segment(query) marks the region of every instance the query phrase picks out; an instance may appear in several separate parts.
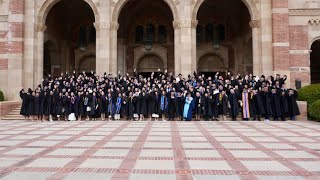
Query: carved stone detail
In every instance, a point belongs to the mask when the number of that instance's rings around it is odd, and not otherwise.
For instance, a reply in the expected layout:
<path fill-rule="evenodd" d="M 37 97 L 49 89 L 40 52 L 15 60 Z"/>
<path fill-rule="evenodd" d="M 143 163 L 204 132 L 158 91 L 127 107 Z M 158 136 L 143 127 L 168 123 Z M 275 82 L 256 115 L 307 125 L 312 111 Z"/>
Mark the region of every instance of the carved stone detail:
<path fill-rule="evenodd" d="M 249 22 L 250 27 L 253 28 L 260 28 L 260 23 L 261 25 L 260 20 L 253 20 Z"/>
<path fill-rule="evenodd" d="M 310 19 L 308 22 L 308 24 L 313 25 L 319 25 L 320 23 L 320 19 Z"/>
<path fill-rule="evenodd" d="M 35 24 L 35 31 L 38 32 L 44 32 L 47 28 L 48 27 L 44 24 Z"/>
<path fill-rule="evenodd" d="M 7 22 L 8 20 L 8 15 L 0 15 L 0 22 Z"/>
<path fill-rule="evenodd" d="M 98 23 L 100 22 L 96 22 L 95 21 L 94 26 L 96 29 L 96 31 L 100 31 L 102 29 L 114 30 L 118 30 L 119 26 L 120 25 L 116 22 L 102 22 Z"/>
<path fill-rule="evenodd" d="M 174 29 L 187 28 L 191 28 L 195 29 L 197 27 L 198 21 L 199 20 L 183 20 L 179 21 L 173 21 L 173 25 Z"/>
<path fill-rule="evenodd" d="M 292 16 L 320 16 L 320 9 L 289 9 L 289 15 Z"/>

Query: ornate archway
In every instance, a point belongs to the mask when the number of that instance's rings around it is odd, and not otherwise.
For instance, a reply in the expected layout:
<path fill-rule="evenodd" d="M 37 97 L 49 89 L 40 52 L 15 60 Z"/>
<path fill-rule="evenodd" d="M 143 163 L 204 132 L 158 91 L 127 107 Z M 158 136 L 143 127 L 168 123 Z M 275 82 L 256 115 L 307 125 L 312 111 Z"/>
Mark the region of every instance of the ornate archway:
<path fill-rule="evenodd" d="M 313 84 L 320 83 L 320 39 L 318 39 L 313 42 L 311 46 L 310 62 L 311 78 L 311 84 Z"/>
<path fill-rule="evenodd" d="M 245 73 L 261 74 L 260 48 L 261 44 L 260 29 L 260 24 L 258 10 L 255 4 L 252 0 L 237 0 L 233 2 L 233 6 L 231 6 L 225 1 L 198 0 L 193 7 L 192 19 L 198 21 L 196 32 L 196 43 L 197 41 L 196 52 L 198 59 L 200 54 L 214 52 L 222 52 L 221 47 L 225 47 L 229 57 L 225 68 L 234 73 L 246 74 Z M 249 38 L 251 42 L 247 42 Z"/>
<path fill-rule="evenodd" d="M 258 10 L 255 4 L 254 0 L 241 0 L 246 6 L 248 9 L 251 16 L 251 20 L 258 20 L 260 19 L 259 16 Z M 197 19 L 197 15 L 200 7 L 206 0 L 197 0 L 193 8 L 192 15 L 192 19 L 195 20 Z"/>
<path fill-rule="evenodd" d="M 171 10 L 175 7 L 171 0 L 120 0 L 115 7 L 113 14 L 114 21 L 119 21 L 119 28 L 116 33 L 117 48 L 115 48 L 117 56 L 118 57 L 112 60 L 117 62 L 117 69 L 122 73 L 133 73 L 133 69 L 138 67 L 138 60 L 143 56 L 147 54 L 157 54 L 164 61 L 162 66 L 167 67 L 169 72 L 174 72 L 174 66 L 174 55 L 175 51 L 174 46 L 174 34 L 173 21 L 177 13 L 176 10 Z M 159 68 L 153 69 L 152 64 L 145 63 L 151 67 L 143 69 L 151 69 L 156 70 Z"/>
<path fill-rule="evenodd" d="M 45 0 L 37 13 L 37 20 L 38 26 L 45 26 L 45 22 L 48 14 L 52 7 L 56 4 L 62 0 Z M 97 22 L 99 22 L 99 13 L 97 8 L 93 0 L 82 0 L 84 1 L 88 4 L 89 4 L 91 8 L 94 13 L 96 23 Z"/>
<path fill-rule="evenodd" d="M 157 72 L 159 68 L 162 72 L 164 69 L 164 65 L 162 59 L 158 56 L 154 54 L 148 54 L 144 56 L 138 61 L 137 71 L 140 73 L 144 73 Z"/>
<path fill-rule="evenodd" d="M 113 10 L 112 15 L 112 22 L 117 22 L 119 18 L 120 13 L 125 4 L 129 1 L 131 0 L 118 0 Z M 175 1 L 173 0 L 163 0 L 170 8 L 173 15 L 173 19 L 175 20 L 179 19 L 178 11 L 175 5 Z"/>
<path fill-rule="evenodd" d="M 222 57 L 217 54 L 211 53 L 207 54 L 206 54 L 201 57 L 200 58 L 198 61 L 198 72 L 204 73 L 205 72 L 217 72 L 225 69 L 226 67 L 226 66 Z"/>

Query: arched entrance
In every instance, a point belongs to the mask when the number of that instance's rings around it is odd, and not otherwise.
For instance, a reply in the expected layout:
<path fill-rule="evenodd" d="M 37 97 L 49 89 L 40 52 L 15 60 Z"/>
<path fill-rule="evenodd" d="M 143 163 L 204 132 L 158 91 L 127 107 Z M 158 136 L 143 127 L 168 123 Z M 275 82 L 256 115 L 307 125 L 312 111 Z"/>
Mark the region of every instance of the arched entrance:
<path fill-rule="evenodd" d="M 154 70 L 156 70 L 161 67 L 154 68 L 154 64 L 158 64 L 158 60 L 155 60 L 157 56 L 146 55 L 143 60 L 141 58 L 138 65 L 135 61 L 135 57 L 139 54 L 162 54 L 166 52 L 165 62 L 168 64 L 162 64 L 162 67 L 167 67 L 169 72 L 174 72 L 174 31 L 172 21 L 173 23 L 174 16 L 172 12 L 172 7 L 167 2 L 171 0 L 133 0 L 125 1 L 121 0 L 119 6 L 117 2 L 114 16 L 116 17 L 119 10 L 121 3 L 126 2 L 120 12 L 118 22 L 119 22 L 118 37 L 118 48 L 117 50 L 118 70 L 124 73 L 133 73 L 134 68 L 140 69 L 143 72 Z M 140 68 L 141 63 L 143 63 L 143 69 Z"/>
<path fill-rule="evenodd" d="M 250 26 L 251 16 L 256 16 L 256 11 L 247 7 L 247 6 L 251 6 L 250 0 L 234 0 L 231 7 L 229 1 L 219 0 L 214 1 L 206 0 L 200 0 L 200 3 L 195 4 L 195 10 L 199 7 L 198 11 L 194 11 L 194 15 L 198 21 L 196 32 L 196 40 L 197 46 L 196 50 L 198 66 L 200 66 L 200 58 L 203 58 L 203 54 L 223 54 L 224 67 L 222 65 L 218 71 L 223 72 L 230 71 L 236 74 L 244 74 L 253 73 L 253 45 L 252 41 L 253 37 L 252 29 Z M 214 65 L 208 67 L 207 72 L 213 72 L 217 71 Z"/>
<path fill-rule="evenodd" d="M 96 45 L 96 31 L 93 25 L 95 21 L 95 14 L 90 5 L 86 1 L 70 0 L 63 0 L 59 1 L 55 0 L 51 4 L 47 5 L 50 9 L 43 12 L 45 23 L 47 27 L 44 33 L 44 42 L 54 42 L 54 46 L 57 47 L 55 53 L 50 53 L 51 65 L 44 65 L 43 75 L 45 76 L 48 74 L 58 75 L 63 72 L 69 71 L 78 70 L 77 65 L 81 59 L 77 58 L 79 53 L 81 53 L 83 57 L 93 52 L 95 53 Z M 44 59 L 48 58 L 48 52 L 46 55 L 46 43 L 44 46 Z M 47 66 L 51 66 L 50 71 L 45 70 Z M 95 67 L 91 70 L 95 71 Z"/>
<path fill-rule="evenodd" d="M 206 54 L 199 59 L 198 64 L 198 72 L 207 76 L 208 78 L 209 76 L 214 77 L 216 73 L 217 72 L 223 72 L 220 70 L 225 69 L 226 69 L 226 66 L 223 58 L 220 56 L 216 54 Z"/>
<path fill-rule="evenodd" d="M 311 83 L 313 84 L 320 83 L 320 40 L 317 40 L 312 43 L 311 48 L 312 51 L 310 55 L 310 60 L 311 78 Z"/>
<path fill-rule="evenodd" d="M 138 63 L 137 70 L 139 74 L 144 75 L 142 76 L 149 75 L 153 72 L 158 72 L 158 70 L 163 71 L 164 69 L 164 67 L 163 62 L 159 56 L 152 54 L 148 54 L 144 56 L 138 61 Z"/>

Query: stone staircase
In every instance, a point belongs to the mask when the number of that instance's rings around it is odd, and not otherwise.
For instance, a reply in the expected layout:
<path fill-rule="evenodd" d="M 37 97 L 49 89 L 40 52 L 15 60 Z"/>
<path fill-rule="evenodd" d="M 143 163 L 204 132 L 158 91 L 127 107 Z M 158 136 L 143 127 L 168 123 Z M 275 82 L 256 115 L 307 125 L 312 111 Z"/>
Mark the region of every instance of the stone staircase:
<path fill-rule="evenodd" d="M 20 116 L 20 112 L 21 106 L 18 107 L 14 109 L 8 114 L 2 117 L 1 120 L 24 120 L 24 118 L 21 114 Z"/>

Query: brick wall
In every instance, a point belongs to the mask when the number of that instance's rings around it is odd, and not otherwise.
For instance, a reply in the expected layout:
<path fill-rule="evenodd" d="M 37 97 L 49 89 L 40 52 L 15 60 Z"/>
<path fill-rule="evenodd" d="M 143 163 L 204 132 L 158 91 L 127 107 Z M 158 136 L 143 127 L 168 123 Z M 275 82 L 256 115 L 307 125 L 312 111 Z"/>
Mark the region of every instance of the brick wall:
<path fill-rule="evenodd" d="M 273 12 L 272 16 L 273 46 L 274 71 L 279 72 L 284 71 L 288 71 L 288 67 L 290 67 L 290 59 L 289 50 L 290 52 L 289 43 L 289 15 L 287 11 L 283 11 L 284 9 L 288 9 L 288 0 L 272 0 L 272 6 Z"/>
<path fill-rule="evenodd" d="M 308 37 L 308 26 L 306 25 L 295 25 L 293 26 L 289 26 L 290 46 L 290 66 L 293 67 L 302 67 L 306 69 L 310 69 L 310 58 L 309 52 Z M 303 83 L 303 85 L 307 85 L 310 83 L 310 70 L 309 71 L 309 72 L 291 72 L 291 82 L 294 83 L 296 79 L 297 80 L 301 80 Z"/>

